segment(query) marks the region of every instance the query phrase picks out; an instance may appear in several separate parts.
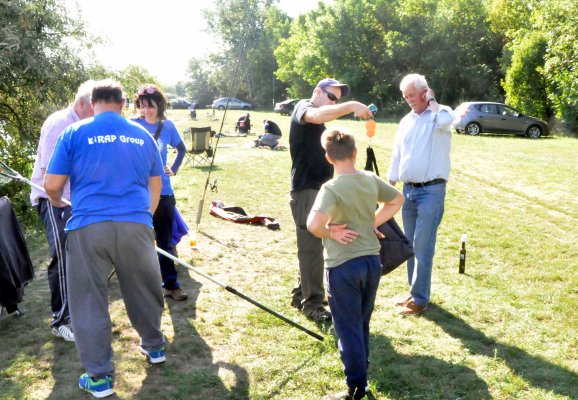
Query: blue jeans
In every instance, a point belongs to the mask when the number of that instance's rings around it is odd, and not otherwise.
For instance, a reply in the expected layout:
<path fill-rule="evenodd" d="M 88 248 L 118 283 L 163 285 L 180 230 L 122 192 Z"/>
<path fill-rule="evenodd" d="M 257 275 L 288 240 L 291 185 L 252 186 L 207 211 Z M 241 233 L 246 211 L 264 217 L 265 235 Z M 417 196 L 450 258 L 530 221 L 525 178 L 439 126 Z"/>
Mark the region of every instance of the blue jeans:
<path fill-rule="evenodd" d="M 363 393 L 367 384 L 367 373 L 369 350 L 369 325 L 374 306 L 377 290 L 381 276 L 381 265 L 379 256 L 364 256 L 351 259 L 336 267 L 326 269 L 328 297 L 334 328 L 339 340 L 338 344 L 347 384 L 351 394 L 357 388 L 359 393 Z"/>
<path fill-rule="evenodd" d="M 408 184 L 404 184 L 403 191 L 405 202 L 402 209 L 402 217 L 405 234 L 413 244 L 415 255 L 407 262 L 408 280 L 410 287 L 410 293 L 415 304 L 424 307 L 429 303 L 430 297 L 432 265 L 435 249 L 437 230 L 443 215 L 446 190 L 446 183 L 420 187 L 414 187 Z"/>

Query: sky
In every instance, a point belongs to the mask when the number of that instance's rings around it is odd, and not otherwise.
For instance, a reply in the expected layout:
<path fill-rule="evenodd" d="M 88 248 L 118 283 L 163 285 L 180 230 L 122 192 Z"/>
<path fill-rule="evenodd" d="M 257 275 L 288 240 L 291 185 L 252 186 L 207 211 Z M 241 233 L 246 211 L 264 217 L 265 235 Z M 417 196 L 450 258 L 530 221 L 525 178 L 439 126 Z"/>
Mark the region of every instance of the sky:
<path fill-rule="evenodd" d="M 87 0 L 66 0 L 66 5 L 69 11 L 69 17 L 82 19 L 86 22 L 88 31 L 103 38 L 106 42 L 101 46 L 96 47 L 95 52 L 101 64 L 117 70 L 132 64 L 146 68 L 164 84 L 171 85 L 185 79 L 188 62 L 191 58 L 198 57 L 216 49 L 215 43 L 212 37 L 203 31 L 205 26 L 201 10 L 212 4 L 212 0 Z M 293 17 L 317 7 L 318 0 L 279 0 L 279 7 Z M 321 0 L 329 5 L 334 0 Z M 80 9 L 80 16 L 77 10 L 76 3 Z"/>

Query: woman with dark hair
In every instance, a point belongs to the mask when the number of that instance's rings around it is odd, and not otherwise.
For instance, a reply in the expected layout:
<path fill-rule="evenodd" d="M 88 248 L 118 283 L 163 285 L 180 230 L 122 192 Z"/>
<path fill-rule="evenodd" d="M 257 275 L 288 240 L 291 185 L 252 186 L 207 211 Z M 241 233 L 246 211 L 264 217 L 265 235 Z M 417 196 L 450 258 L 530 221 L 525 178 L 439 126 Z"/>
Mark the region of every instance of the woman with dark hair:
<path fill-rule="evenodd" d="M 162 181 L 162 189 L 159 204 L 153 216 L 153 223 L 157 246 L 171 254 L 175 254 L 174 248 L 172 244 L 172 233 L 176 201 L 169 177 L 176 175 L 186 153 L 186 148 L 173 122 L 166 119 L 167 102 L 163 94 L 155 85 L 145 84 L 138 89 L 134 102 L 136 107 L 140 112 L 140 116 L 132 119 L 146 129 L 156 140 L 164 167 L 164 173 L 161 177 Z M 160 254 L 159 259 L 163 284 L 163 291 L 164 297 L 180 301 L 185 300 L 189 297 L 180 287 L 174 261 Z M 167 145 L 177 149 L 177 155 L 171 167 L 167 166 Z"/>

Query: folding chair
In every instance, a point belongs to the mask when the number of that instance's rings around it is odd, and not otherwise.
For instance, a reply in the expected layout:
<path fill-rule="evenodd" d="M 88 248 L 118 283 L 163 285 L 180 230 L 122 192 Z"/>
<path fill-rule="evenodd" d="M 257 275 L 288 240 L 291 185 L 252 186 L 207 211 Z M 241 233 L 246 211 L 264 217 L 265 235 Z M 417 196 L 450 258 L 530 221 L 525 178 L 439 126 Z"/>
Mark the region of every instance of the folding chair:
<path fill-rule="evenodd" d="M 210 164 L 210 157 L 212 156 L 213 152 L 211 145 L 211 127 L 191 127 L 189 130 L 191 137 L 192 145 L 190 150 L 187 150 L 185 157 L 185 164 L 189 164 L 193 167 L 206 164 Z"/>

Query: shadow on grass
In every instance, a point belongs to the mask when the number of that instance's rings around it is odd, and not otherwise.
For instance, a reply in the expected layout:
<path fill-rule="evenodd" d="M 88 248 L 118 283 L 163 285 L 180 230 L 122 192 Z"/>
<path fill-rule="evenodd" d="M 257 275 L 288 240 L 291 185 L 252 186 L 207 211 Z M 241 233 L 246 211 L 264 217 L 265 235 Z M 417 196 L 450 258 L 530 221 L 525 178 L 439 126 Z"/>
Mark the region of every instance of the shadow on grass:
<path fill-rule="evenodd" d="M 288 370 L 284 371 L 285 377 L 282 382 L 278 383 L 272 391 L 268 393 L 263 396 L 264 399 L 271 399 L 279 395 L 289 382 L 291 382 L 295 375 L 305 367 L 309 365 L 313 362 L 318 362 L 318 355 L 311 355 L 310 357 L 303 361 L 298 365 Z"/>
<path fill-rule="evenodd" d="M 490 394 L 486 383 L 478 376 L 474 370 L 464 365 L 454 364 L 429 356 L 406 355 L 397 353 L 387 337 L 379 335 L 371 335 L 371 341 L 369 375 L 370 384 L 375 381 L 377 392 L 386 393 L 390 399 L 415 399 L 419 398 L 436 399 L 465 399 L 488 400 L 492 398 Z"/>
<path fill-rule="evenodd" d="M 554 139 L 554 135 L 541 135 L 538 139 L 534 139 L 529 137 L 524 134 L 506 133 L 498 133 L 484 132 L 478 135 L 462 134 L 466 136 L 477 137 L 485 137 L 503 139 L 521 139 L 531 141 L 539 140 L 539 141 L 543 140 L 547 140 Z"/>
<path fill-rule="evenodd" d="M 500 357 L 503 361 L 515 374 L 520 376 L 534 387 L 572 398 L 578 398 L 578 375 L 569 370 L 532 355 L 516 347 L 500 343 L 472 327 L 457 316 L 442 308 L 432 305 L 423 316 L 439 325 L 447 334 L 461 341 L 466 348 L 473 354 L 477 354 L 492 358 Z"/>
<path fill-rule="evenodd" d="M 194 280 L 183 270 L 179 270 L 179 280 L 182 288 L 189 296 L 188 300 L 178 302 L 171 299 L 166 299 L 174 333 L 173 341 L 167 344 L 167 362 L 163 365 L 150 365 L 139 392 L 135 394 L 134 399 L 159 399 L 163 398 L 178 399 L 247 399 L 249 391 L 249 379 L 246 371 L 238 365 L 222 362 L 214 362 L 210 348 L 194 327 L 194 322 L 197 318 L 196 311 L 196 304 L 202 284 Z M 227 382 L 223 382 L 221 376 L 227 377 Z"/>
<path fill-rule="evenodd" d="M 24 309 L 24 314 L 18 318 L 15 314 L 4 315 L 0 323 L 0 337 L 2 337 L 2 346 L 0 361 L 0 399 L 24 399 L 27 395 L 27 388 L 35 378 L 26 376 L 38 357 L 50 356 L 42 350 L 44 343 L 29 333 L 38 329 L 38 325 L 34 327 L 29 309 Z M 23 310 L 22 305 L 19 310 Z"/>
<path fill-rule="evenodd" d="M 230 249 L 235 249 L 239 247 L 234 243 L 230 244 L 224 242 L 220 240 L 216 237 L 209 234 L 203 231 L 199 231 L 198 233 L 209 239 L 214 242 L 219 244 Z"/>
<path fill-rule="evenodd" d="M 47 258 L 47 246 L 42 245 L 41 249 L 31 254 L 36 273 L 35 279 L 25 288 L 23 302 L 18 306 L 24 313 L 20 318 L 13 315 L 4 316 L 0 324 L 0 335 L 2 343 L 0 347 L 0 399 L 12 399 L 43 398 L 54 399 L 73 398 L 79 394 L 76 385 L 78 376 L 82 373 L 74 343 L 68 342 L 54 336 L 51 332 L 50 295 L 45 268 L 39 267 Z"/>
<path fill-rule="evenodd" d="M 78 359 L 76 348 L 74 343 L 64 341 L 63 339 L 54 339 L 52 371 L 51 371 L 54 382 L 51 392 L 47 399 L 61 399 L 65 396 L 78 396 L 79 392 L 76 385 L 77 379 L 83 371 Z"/>
<path fill-rule="evenodd" d="M 218 166 L 219 165 L 213 164 L 211 168 L 210 162 L 209 165 L 198 165 L 194 167 L 192 167 L 203 172 L 208 172 L 210 169 L 212 173 L 213 172 L 222 170 L 223 169 Z"/>
<path fill-rule="evenodd" d="M 319 331 L 323 332 L 327 335 L 332 334 L 335 339 L 335 340 L 337 344 L 337 337 L 336 337 L 334 332 L 332 329 L 332 322 L 331 320 L 327 321 L 315 321 L 309 319 L 309 318 L 307 319 L 313 322 L 314 322 Z"/>

